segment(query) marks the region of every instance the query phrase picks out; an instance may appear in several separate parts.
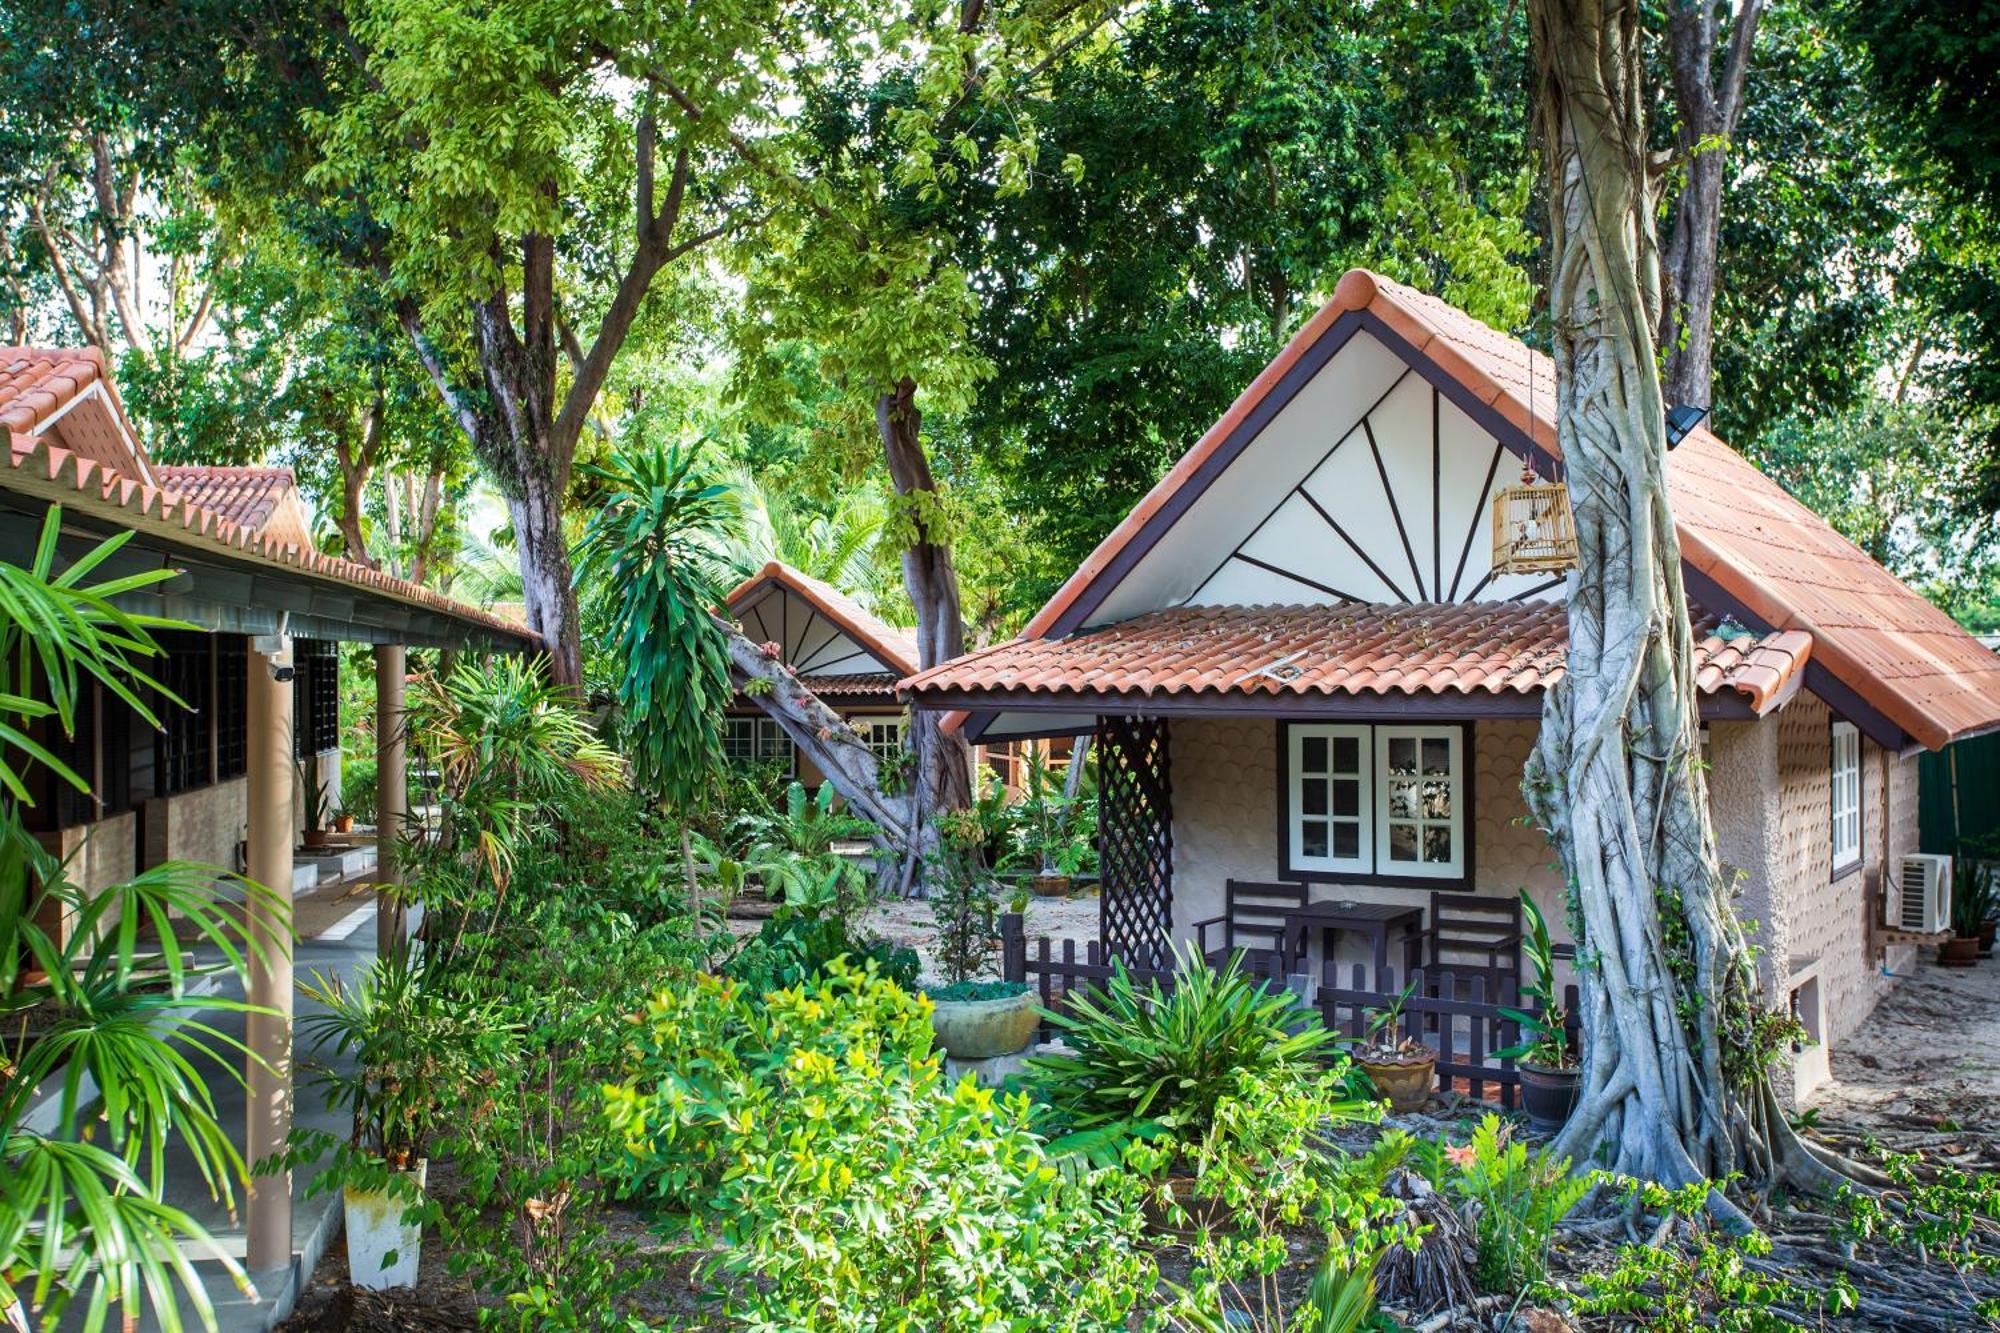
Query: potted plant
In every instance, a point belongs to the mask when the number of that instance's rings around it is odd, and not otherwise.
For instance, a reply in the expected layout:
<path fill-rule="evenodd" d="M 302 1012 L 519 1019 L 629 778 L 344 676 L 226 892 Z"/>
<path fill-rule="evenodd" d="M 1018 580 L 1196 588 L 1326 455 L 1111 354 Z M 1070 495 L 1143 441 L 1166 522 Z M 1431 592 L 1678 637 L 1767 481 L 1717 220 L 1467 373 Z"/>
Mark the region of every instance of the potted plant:
<path fill-rule="evenodd" d="M 1079 803 L 1058 784 L 1041 752 L 1032 750 L 1027 755 L 1027 795 L 1023 803 L 1029 821 L 1026 851 L 1036 867 L 1030 882 L 1035 895 L 1045 897 L 1066 897 L 1072 889 L 1074 878 L 1087 862 L 1091 851 L 1090 835 L 1078 819 Z"/>
<path fill-rule="evenodd" d="M 321 1007 L 297 1021 L 309 1041 L 307 1066 L 330 1106 L 350 1112 L 351 1128 L 344 1142 L 314 1130 L 295 1130 L 275 1166 L 301 1166 L 331 1152 L 329 1164 L 309 1188 L 314 1193 L 339 1185 L 343 1192 L 350 1281 L 372 1291 L 414 1284 L 417 1278 L 432 1101 L 429 1090 L 456 1076 L 449 1066 L 480 1037 L 475 1023 L 446 1020 L 442 1004 L 424 995 L 420 969 L 401 956 L 375 962 L 353 984 L 315 971 L 298 992 Z"/>
<path fill-rule="evenodd" d="M 1404 1007 L 1416 987 L 1414 981 L 1387 1006 L 1371 1011 L 1367 1037 L 1357 1045 L 1353 1057 L 1381 1094 L 1389 1100 L 1393 1113 L 1404 1114 L 1419 1111 L 1428 1103 L 1435 1081 L 1436 1053 L 1413 1037 L 1398 1035 Z"/>
<path fill-rule="evenodd" d="M 1975 965 L 1981 952 L 1981 934 L 1995 907 L 1995 893 L 1990 878 L 1977 863 L 1967 858 L 1954 862 L 1951 920 L 1954 937 L 1939 945 L 1939 963 L 1944 966 L 1964 968 Z"/>
<path fill-rule="evenodd" d="M 1028 1045 L 1039 1022 L 1034 996 L 1023 983 L 979 979 L 999 945 L 994 883 L 980 860 L 984 831 L 978 819 L 965 811 L 939 816 L 940 844 L 932 862 L 931 908 L 936 931 L 936 961 L 945 985 L 931 990 L 933 1024 L 939 1046 L 950 1056 L 964 1061 L 1016 1054 Z"/>
<path fill-rule="evenodd" d="M 324 848 L 328 842 L 327 824 L 328 806 L 325 790 L 308 764 L 300 763 L 297 769 L 304 819 L 304 826 L 301 837 L 303 847 L 311 849 Z"/>
<path fill-rule="evenodd" d="M 1551 1131 L 1561 1128 L 1575 1108 L 1579 1096 L 1580 1058 L 1569 1042 L 1566 1010 L 1558 1003 L 1553 952 L 1544 917 L 1528 893 L 1523 890 L 1524 952 L 1535 975 L 1522 990 L 1523 999 L 1535 1002 L 1527 1011 L 1502 1007 L 1502 1013 L 1520 1025 L 1522 1042 L 1495 1053 L 1498 1058 L 1516 1060 L 1521 1083 L 1522 1109 L 1537 1128 Z"/>

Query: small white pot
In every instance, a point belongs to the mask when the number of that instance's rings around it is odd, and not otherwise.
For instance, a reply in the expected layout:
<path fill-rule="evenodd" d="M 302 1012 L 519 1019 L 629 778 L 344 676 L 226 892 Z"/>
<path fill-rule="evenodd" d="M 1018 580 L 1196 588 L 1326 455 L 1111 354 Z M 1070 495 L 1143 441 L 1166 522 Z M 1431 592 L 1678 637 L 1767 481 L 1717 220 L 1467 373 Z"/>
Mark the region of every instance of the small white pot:
<path fill-rule="evenodd" d="M 354 1286 L 375 1291 L 416 1285 L 420 1255 L 421 1225 L 403 1223 L 403 1216 L 418 1200 L 406 1190 L 361 1190 L 349 1185 L 343 1189 L 349 1272 Z M 428 1162 L 420 1160 L 413 1170 L 398 1173 L 398 1178 L 412 1182 L 419 1196 L 425 1187 Z"/>

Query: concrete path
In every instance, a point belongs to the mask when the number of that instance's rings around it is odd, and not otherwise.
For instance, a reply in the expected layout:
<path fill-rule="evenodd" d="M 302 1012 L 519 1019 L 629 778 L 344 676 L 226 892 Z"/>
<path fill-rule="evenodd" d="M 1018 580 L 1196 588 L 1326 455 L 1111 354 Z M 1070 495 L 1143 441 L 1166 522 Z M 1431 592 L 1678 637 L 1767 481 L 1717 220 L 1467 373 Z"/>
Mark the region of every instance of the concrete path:
<path fill-rule="evenodd" d="M 315 1170 L 294 1171 L 293 1263 L 249 1274 L 254 1294 L 239 1291 L 222 1265 L 203 1248 L 184 1247 L 204 1281 L 221 1333 L 263 1333 L 289 1314 L 300 1290 L 341 1225 L 338 1190 L 304 1199 Z M 298 942 L 294 970 L 298 980 L 308 980 L 314 970 L 350 981 L 375 958 L 375 907 L 364 903 L 327 924 L 316 937 Z M 167 1202 L 189 1213 L 211 1233 L 224 1252 L 240 1263 L 245 1253 L 242 1188 L 236 1188 L 235 1212 L 213 1197 L 178 1139 L 169 1149 Z M 351 1128 L 346 1113 L 329 1110 L 307 1071 L 299 1072 L 295 1089 L 294 1124 L 342 1136 Z M 240 1153 L 243 1149 L 246 1125 L 245 1093 L 241 1083 L 218 1075 L 210 1084 L 219 1120 Z M 244 1016 L 239 1012 L 209 1010 L 200 1019 L 239 1043 L 244 1037 Z M 219 999 L 242 1000 L 241 981 L 226 975 L 216 993 Z M 157 1311 L 147 1309 L 137 1325 L 142 1330 L 160 1329 Z M 183 1299 L 182 1327 L 192 1330 L 203 1327 Z M 298 1018 L 318 1008 L 302 998 L 296 1000 Z M 61 1328 L 81 1327 L 81 1320 L 72 1315 L 62 1322 Z"/>

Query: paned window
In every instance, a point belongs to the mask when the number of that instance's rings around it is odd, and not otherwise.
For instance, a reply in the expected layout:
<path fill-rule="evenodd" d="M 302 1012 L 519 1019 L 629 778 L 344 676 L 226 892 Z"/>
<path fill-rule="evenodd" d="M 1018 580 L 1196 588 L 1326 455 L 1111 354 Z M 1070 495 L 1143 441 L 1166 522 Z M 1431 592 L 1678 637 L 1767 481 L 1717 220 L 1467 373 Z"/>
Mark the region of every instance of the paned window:
<path fill-rule="evenodd" d="M 1857 728 L 1851 723 L 1835 721 L 1831 729 L 1831 834 L 1833 867 L 1837 871 L 1854 865 L 1861 859 L 1861 793 L 1860 738 Z"/>
<path fill-rule="evenodd" d="M 1300 723 L 1286 729 L 1284 796 L 1285 875 L 1330 878 L 1408 877 L 1445 880 L 1465 878 L 1468 866 L 1463 727 Z"/>

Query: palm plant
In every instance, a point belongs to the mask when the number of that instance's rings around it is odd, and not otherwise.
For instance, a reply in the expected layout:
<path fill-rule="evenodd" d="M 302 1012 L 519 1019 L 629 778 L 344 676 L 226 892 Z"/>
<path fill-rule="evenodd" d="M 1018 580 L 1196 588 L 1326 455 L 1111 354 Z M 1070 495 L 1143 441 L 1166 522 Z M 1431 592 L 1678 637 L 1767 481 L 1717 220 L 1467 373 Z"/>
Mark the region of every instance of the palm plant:
<path fill-rule="evenodd" d="M 51 509 L 30 566 L 0 565 L 0 940 L 0 1018 L 16 1036 L 0 1050 L 0 1313 L 23 1327 L 30 1307 L 49 1328 L 86 1292 L 82 1324 L 95 1333 L 115 1308 L 150 1303 L 163 1329 L 183 1326 L 175 1287 L 206 1327 L 215 1327 L 211 1305 L 179 1242 L 205 1249 L 243 1286 L 242 1271 L 189 1215 L 163 1203 L 166 1147 L 178 1139 L 215 1196 L 229 1201 L 245 1167 L 220 1124 L 198 1063 L 239 1080 L 243 1046 L 189 1014 L 195 1009 L 248 1008 L 186 993 L 198 965 L 179 933 L 219 950 L 228 969 L 245 972 L 247 951 L 262 947 L 218 902 L 219 869 L 165 864 L 111 888 L 87 894 L 27 830 L 21 809 L 33 801 L 29 779 L 36 765 L 81 791 L 88 785 L 29 733 L 38 718 L 68 732 L 92 682 L 122 699 L 148 724 L 157 725 L 147 694 L 178 703 L 140 669 L 159 650 L 149 632 L 175 622 L 120 611 L 112 600 L 174 576 L 170 569 L 87 582 L 130 536 L 121 533 L 56 573 L 60 511 Z M 27 1124 L 38 1091 L 61 1079 L 54 1128 L 41 1133 Z M 282 914 L 277 898 L 250 884 L 246 915 Z M 67 935 L 43 923 L 65 921 Z"/>
<path fill-rule="evenodd" d="M 733 690 L 724 639 L 710 616 L 719 599 L 713 550 L 732 523 L 728 488 L 701 479 L 696 451 L 639 443 L 584 469 L 604 490 L 602 506 L 591 518 L 577 549 L 576 578 L 592 594 L 611 628 L 612 644 L 623 665 L 617 689 L 637 784 L 682 811 L 699 808 L 712 786 L 711 776 L 721 762 L 720 719 Z"/>
<path fill-rule="evenodd" d="M 453 907 L 458 914 L 458 938 L 462 937 L 474 904 L 470 898 L 450 904 L 441 901 L 446 883 L 476 895 L 491 894 L 490 909 L 497 915 L 504 902 L 516 858 L 525 847 L 550 835 L 560 803 L 579 794 L 614 789 L 624 778 L 624 762 L 597 736 L 568 693 L 550 682 L 544 664 L 509 657 L 487 662 L 460 661 L 448 675 L 421 674 L 410 685 L 406 715 L 411 747 L 421 763 L 438 771 L 444 830 L 434 846 L 417 839 L 397 853 L 411 866 L 420 897 L 429 892 L 434 905 Z M 428 873 L 440 861 L 448 874 Z"/>

